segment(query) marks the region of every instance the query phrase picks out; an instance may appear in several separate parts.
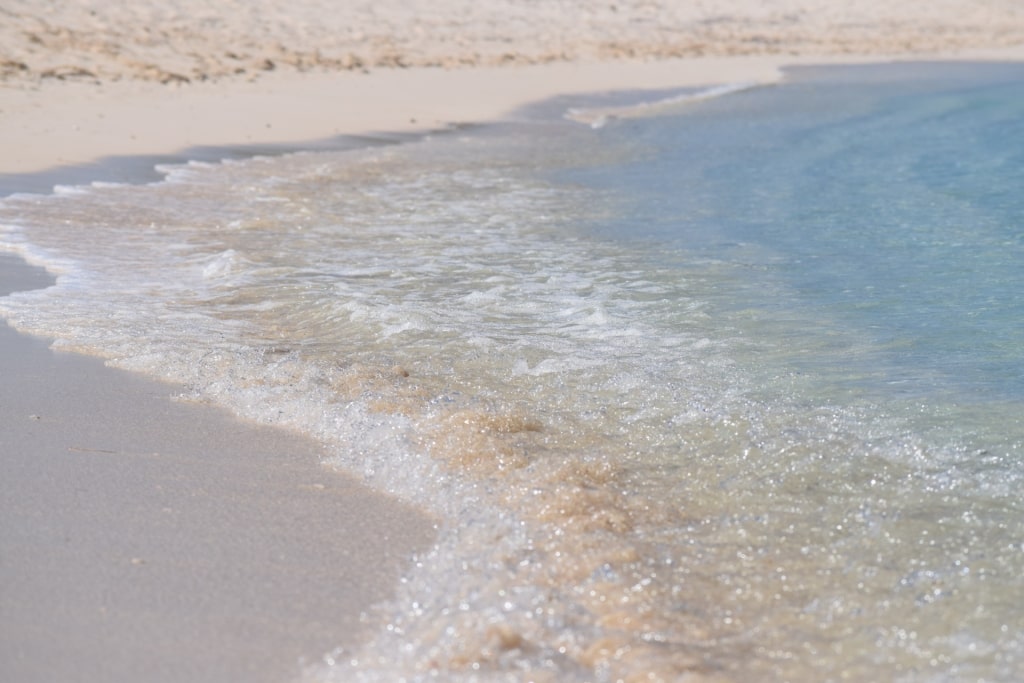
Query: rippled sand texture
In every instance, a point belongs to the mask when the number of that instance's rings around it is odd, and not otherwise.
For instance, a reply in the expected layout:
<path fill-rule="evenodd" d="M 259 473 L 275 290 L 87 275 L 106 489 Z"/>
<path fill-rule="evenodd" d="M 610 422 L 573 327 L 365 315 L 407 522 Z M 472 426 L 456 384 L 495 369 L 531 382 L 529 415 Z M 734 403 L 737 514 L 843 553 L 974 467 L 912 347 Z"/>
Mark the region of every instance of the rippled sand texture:
<path fill-rule="evenodd" d="M 13 0 L 0 7 L 0 82 L 28 84 L 47 79 L 104 81 L 130 79 L 177 83 L 234 77 L 251 78 L 269 70 L 349 70 L 376 67 L 437 66 L 447 67 L 592 59 L 680 57 L 714 55 L 907 53 L 1018 45 L 1024 41 L 1024 6 L 1015 0 L 991 0 L 987 2 L 908 0 L 896 3 L 879 0 L 851 3 L 828 0 L 780 0 L 768 4 L 754 0 L 674 2 L 630 0 L 605 3 L 549 3 L 536 0 L 493 0 L 483 3 L 466 0 L 376 0 L 372 2 L 331 3 L 325 0 L 225 0 L 214 4 L 200 0 L 118 3 L 89 0 L 72 4 L 50 0 Z"/>

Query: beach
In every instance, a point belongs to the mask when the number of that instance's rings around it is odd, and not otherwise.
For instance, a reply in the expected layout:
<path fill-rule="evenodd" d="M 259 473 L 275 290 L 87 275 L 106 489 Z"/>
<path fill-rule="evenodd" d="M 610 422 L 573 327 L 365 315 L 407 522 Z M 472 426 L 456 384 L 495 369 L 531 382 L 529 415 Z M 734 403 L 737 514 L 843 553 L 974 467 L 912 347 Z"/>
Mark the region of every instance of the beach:
<path fill-rule="evenodd" d="M 1024 55 L 1024 12 L 1011 3 L 868 3 L 853 11 L 837 3 L 793 1 L 765 10 L 751 1 L 681 8 L 665 3 L 619 3 L 597 10 L 555 10 L 540 3 L 437 4 L 369 3 L 337 12 L 325 2 L 224 4 L 214 8 L 192 2 L 47 10 L 45 3 L 8 3 L 0 15 L 0 193 L 47 193 L 57 184 L 154 182 L 154 164 L 399 141 L 495 120 L 515 121 L 523 107 L 557 96 L 636 90 L 659 91 L 778 82 L 789 66 L 927 60 L 1019 61 Z M 101 358 L 49 349 L 47 340 L 3 328 L 0 400 L 4 478 L 0 545 L 0 678 L 22 681 L 49 680 L 286 681 L 339 646 L 351 653 L 373 633 L 373 607 L 394 597 L 400 579 L 437 542 L 438 513 L 374 488 L 372 477 L 338 464 L 323 442 L 262 417 L 243 419 L 179 383 L 105 366 Z M 0 254 L 0 295 L 47 287 L 57 278 L 23 262 L 40 260 L 29 247 Z M 492 428 L 496 434 L 534 431 L 525 418 L 519 426 Z M 374 374 L 366 386 L 399 381 Z M 387 370 L 403 380 L 407 370 Z"/>
<path fill-rule="evenodd" d="M 5 680 L 159 680 L 164 681 L 291 680 L 300 659 L 314 660 L 360 629 L 359 615 L 388 594 L 388 581 L 397 581 L 410 553 L 426 549 L 433 533 L 430 519 L 319 465 L 319 447 L 292 434 L 245 424 L 221 411 L 171 401 L 176 388 L 103 367 L 100 360 L 49 351 L 45 340 L 24 337 L 2 328 L 3 367 L 3 618 L 0 669 Z M 4 259 L 4 281 L 24 269 Z M 348 588 L 341 592 L 316 589 L 340 582 Z M 35 273 L 14 281 L 28 285 Z M 345 538 L 342 543 L 324 543 L 327 538 Z"/>

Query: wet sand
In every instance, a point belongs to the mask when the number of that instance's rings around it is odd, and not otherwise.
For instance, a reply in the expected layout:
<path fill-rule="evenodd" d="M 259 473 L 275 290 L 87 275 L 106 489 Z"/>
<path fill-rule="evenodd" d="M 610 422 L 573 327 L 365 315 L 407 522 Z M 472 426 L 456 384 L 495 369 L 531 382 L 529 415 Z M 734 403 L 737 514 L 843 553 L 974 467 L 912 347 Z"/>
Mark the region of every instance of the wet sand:
<path fill-rule="evenodd" d="M 319 464 L 320 446 L 289 432 L 241 422 L 220 409 L 170 400 L 179 388 L 106 367 L 98 359 L 50 351 L 47 340 L 20 335 L 2 324 L 0 344 L 0 681 L 99 681 L 282 682 L 298 676 L 301 659 L 315 660 L 339 644 L 359 642 L 361 613 L 389 595 L 413 553 L 428 548 L 435 534 L 430 518 Z M 47 285 L 49 276 L 9 254 L 0 254 L 0 294 Z"/>

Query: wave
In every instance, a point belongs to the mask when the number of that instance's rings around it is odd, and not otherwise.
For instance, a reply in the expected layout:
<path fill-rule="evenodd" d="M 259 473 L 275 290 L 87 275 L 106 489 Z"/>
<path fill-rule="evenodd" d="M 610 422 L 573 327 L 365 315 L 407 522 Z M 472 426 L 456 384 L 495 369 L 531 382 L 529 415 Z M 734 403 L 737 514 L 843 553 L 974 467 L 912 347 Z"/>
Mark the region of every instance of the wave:
<path fill-rule="evenodd" d="M 618 119 L 631 119 L 665 115 L 677 112 L 680 107 L 765 86 L 753 81 L 712 86 L 696 91 L 626 105 L 609 107 L 592 107 L 570 108 L 565 112 L 564 117 L 569 120 L 587 125 L 595 129 L 605 126 L 608 122 Z"/>

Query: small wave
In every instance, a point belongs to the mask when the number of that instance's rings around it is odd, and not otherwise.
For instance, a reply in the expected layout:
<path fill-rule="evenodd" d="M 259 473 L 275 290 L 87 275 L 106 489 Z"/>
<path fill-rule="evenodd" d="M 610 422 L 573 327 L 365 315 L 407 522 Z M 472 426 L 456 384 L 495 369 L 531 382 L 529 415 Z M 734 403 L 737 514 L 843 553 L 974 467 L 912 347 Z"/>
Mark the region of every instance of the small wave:
<path fill-rule="evenodd" d="M 89 187 L 80 185 L 63 185 L 59 184 L 54 186 L 53 191 L 53 195 L 64 196 L 74 196 L 87 194 L 89 191 Z"/>
<path fill-rule="evenodd" d="M 569 120 L 584 124 L 596 129 L 602 127 L 612 120 L 637 118 L 655 116 L 667 113 L 672 109 L 681 105 L 716 98 L 759 87 L 761 83 L 751 82 L 741 82 L 713 86 L 700 90 L 627 105 L 611 107 L 597 107 L 571 108 L 566 111 L 564 117 Z"/>

